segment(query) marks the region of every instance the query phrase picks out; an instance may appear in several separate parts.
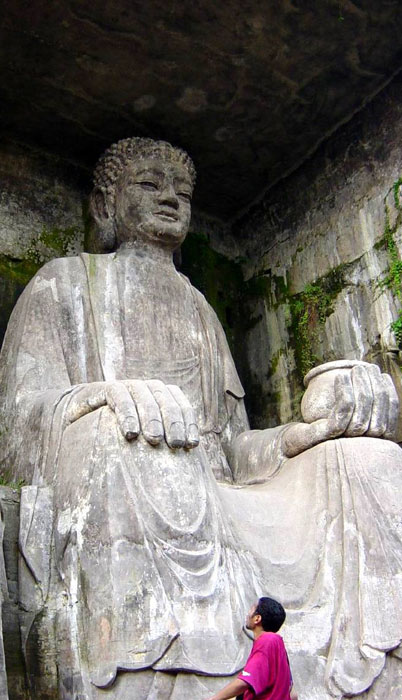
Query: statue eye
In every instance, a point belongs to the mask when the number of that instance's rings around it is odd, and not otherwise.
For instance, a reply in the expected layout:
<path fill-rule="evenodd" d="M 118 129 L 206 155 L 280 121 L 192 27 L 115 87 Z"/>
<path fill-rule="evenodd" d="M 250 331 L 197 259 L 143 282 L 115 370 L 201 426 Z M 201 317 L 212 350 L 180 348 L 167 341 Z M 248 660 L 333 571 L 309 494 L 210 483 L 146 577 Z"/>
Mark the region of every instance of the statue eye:
<path fill-rule="evenodd" d="M 157 190 L 158 190 L 158 185 L 154 182 L 147 180 L 143 180 L 145 181 L 140 181 L 138 184 L 145 189 L 154 191 Z"/>
<path fill-rule="evenodd" d="M 185 200 L 190 202 L 191 200 L 191 193 L 182 191 L 177 193 L 179 197 Z"/>

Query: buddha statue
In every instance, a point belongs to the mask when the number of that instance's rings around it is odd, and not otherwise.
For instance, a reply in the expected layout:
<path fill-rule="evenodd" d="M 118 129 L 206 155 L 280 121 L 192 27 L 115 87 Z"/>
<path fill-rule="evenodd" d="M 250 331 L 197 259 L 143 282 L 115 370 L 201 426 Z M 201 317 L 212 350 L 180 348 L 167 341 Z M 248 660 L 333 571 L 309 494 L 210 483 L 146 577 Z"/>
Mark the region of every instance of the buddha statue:
<path fill-rule="evenodd" d="M 49 261 L 31 280 L 12 313 L 0 360 L 2 440 L 1 463 L 31 486 L 22 489 L 21 524 L 21 589 L 29 615 L 23 625 L 24 651 L 31 685 L 40 698 L 75 700 L 177 700 L 206 698 L 243 666 L 251 644 L 242 628 L 244 612 L 263 593 L 280 599 L 289 612 L 285 636 L 300 700 L 322 700 L 354 696 L 374 699 L 378 682 L 395 684 L 400 675 L 398 649 L 402 636 L 401 450 L 393 440 L 399 403 L 391 380 L 375 366 L 357 361 L 331 363 L 311 372 L 303 408 L 303 422 L 258 431 L 249 429 L 241 385 L 221 325 L 205 298 L 174 268 L 173 255 L 188 234 L 195 169 L 188 154 L 162 141 L 130 137 L 108 148 L 96 167 L 90 205 L 102 252 Z"/>

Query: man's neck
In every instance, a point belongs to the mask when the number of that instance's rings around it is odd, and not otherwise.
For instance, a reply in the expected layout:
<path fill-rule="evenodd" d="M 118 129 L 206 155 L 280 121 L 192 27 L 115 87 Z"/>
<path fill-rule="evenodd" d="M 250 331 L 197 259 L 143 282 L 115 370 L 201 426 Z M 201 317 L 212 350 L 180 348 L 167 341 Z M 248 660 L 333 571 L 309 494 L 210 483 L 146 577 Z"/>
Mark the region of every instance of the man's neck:
<path fill-rule="evenodd" d="M 253 629 L 254 641 L 255 641 L 266 631 L 261 627 L 263 626 L 258 626 Z"/>

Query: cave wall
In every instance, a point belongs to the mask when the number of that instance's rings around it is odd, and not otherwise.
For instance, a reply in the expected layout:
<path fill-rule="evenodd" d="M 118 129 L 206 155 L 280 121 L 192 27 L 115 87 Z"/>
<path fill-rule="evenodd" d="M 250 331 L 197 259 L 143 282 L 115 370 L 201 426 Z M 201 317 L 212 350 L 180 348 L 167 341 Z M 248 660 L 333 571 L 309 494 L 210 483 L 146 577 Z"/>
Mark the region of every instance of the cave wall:
<path fill-rule="evenodd" d="M 298 417 L 300 400 L 303 390 L 302 377 L 314 364 L 344 357 L 373 361 L 391 372 L 401 394 L 400 358 L 402 343 L 401 287 L 402 213 L 402 90 L 402 80 L 399 76 L 299 169 L 268 192 L 232 227 L 241 250 L 245 295 L 244 313 L 250 326 L 244 336 L 242 359 L 243 380 L 248 390 L 248 407 L 252 424 L 257 427 L 287 422 Z M 250 287 L 259 292 L 251 296 L 246 292 Z"/>
<path fill-rule="evenodd" d="M 42 150 L 32 150 L 22 144 L 11 143 L 0 148 L 0 345 L 2 340 L 10 314 L 21 291 L 39 267 L 51 258 L 74 254 L 82 249 L 86 221 L 85 208 L 85 180 L 90 178 L 76 164 L 60 161 Z"/>

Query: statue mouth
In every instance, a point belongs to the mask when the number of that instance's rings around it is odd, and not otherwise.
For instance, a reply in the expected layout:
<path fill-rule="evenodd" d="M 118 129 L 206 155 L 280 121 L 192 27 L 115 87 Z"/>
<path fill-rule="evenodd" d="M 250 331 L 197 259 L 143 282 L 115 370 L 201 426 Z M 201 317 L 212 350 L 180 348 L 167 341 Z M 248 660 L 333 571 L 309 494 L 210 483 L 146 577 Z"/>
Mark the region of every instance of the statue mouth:
<path fill-rule="evenodd" d="M 164 220 L 173 222 L 177 222 L 179 218 L 177 214 L 173 212 L 159 211 L 154 214 Z"/>

